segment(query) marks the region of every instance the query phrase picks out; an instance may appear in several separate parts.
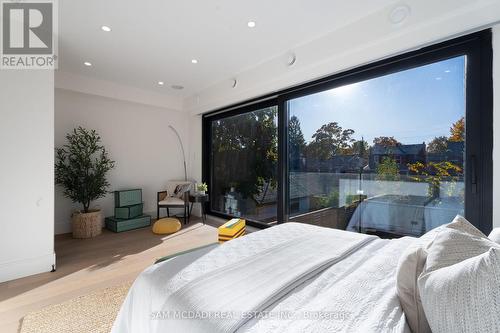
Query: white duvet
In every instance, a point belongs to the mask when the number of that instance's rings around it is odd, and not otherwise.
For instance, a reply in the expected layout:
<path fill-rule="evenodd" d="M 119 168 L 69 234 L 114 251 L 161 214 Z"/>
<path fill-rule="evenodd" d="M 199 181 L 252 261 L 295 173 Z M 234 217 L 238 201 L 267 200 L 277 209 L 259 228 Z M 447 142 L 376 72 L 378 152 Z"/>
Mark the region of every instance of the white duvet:
<path fill-rule="evenodd" d="M 188 254 L 151 267 L 141 274 L 131 289 L 114 324 L 113 332 L 192 332 L 196 331 L 219 332 L 294 332 L 407 332 L 408 328 L 395 291 L 395 271 L 399 254 L 412 242 L 411 238 L 388 241 L 368 236 L 294 223 L 287 223 L 228 242 L 203 255 L 203 251 Z M 233 309 L 244 311 L 255 309 L 254 317 L 222 318 L 205 318 L 191 317 L 205 311 L 212 315 L 216 309 L 228 309 Z M 292 263 L 296 256 L 327 264 L 307 270 Z M 249 275 L 257 283 L 263 278 L 272 277 L 266 284 L 272 285 L 262 291 L 246 287 L 252 284 L 244 278 Z M 314 257 L 309 253 L 300 254 L 299 248 L 313 250 L 328 248 Z M 276 274 L 269 270 L 260 272 L 265 262 L 276 265 Z M 224 290 L 234 290 L 238 297 L 233 298 Z M 186 309 L 182 319 L 172 315 Z M 287 249 L 283 244 L 289 244 L 296 240 L 298 244 Z M 228 267 L 227 274 L 218 275 L 214 273 L 224 272 Z M 240 267 L 232 272 L 230 267 Z M 281 266 L 288 267 L 289 271 L 283 270 Z M 264 253 L 269 259 L 261 259 Z M 291 279 L 298 283 L 290 284 Z"/>

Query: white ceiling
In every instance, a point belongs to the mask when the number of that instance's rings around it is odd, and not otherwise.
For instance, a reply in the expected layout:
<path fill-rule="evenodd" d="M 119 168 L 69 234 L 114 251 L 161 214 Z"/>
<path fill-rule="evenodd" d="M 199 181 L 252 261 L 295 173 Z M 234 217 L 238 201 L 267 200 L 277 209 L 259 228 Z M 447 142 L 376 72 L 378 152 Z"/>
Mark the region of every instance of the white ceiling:
<path fill-rule="evenodd" d="M 174 1 L 169 0 L 59 0 L 59 70 L 88 77 L 181 97 L 190 96 L 220 81 L 229 79 L 238 73 L 291 50 L 295 47 L 308 42 L 357 20 L 395 1 L 391 0 L 359 0 L 355 1 L 337 0 L 191 0 Z M 184 90 L 179 91 L 169 88 L 173 84 L 185 86 Z M 112 32 L 108 33 L 101 31 L 101 25 L 111 26 Z M 249 20 L 255 21 L 258 25 L 252 29 L 246 26 Z M 90 61 L 94 66 L 85 67 L 83 61 Z M 157 85 L 157 81 L 165 81 L 163 88 Z M 194 58 L 200 62 L 195 65 L 190 62 Z"/>

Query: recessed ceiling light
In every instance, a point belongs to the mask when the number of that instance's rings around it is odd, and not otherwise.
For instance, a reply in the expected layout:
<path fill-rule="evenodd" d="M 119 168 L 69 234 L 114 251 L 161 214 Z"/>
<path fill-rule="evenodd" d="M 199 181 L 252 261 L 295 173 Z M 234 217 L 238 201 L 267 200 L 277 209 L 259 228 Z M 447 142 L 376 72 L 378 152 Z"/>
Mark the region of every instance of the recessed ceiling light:
<path fill-rule="evenodd" d="M 112 29 L 108 26 L 104 25 L 101 27 L 101 31 L 102 30 L 106 32 L 110 32 Z"/>
<path fill-rule="evenodd" d="M 171 88 L 176 90 L 180 90 L 184 89 L 184 86 L 180 85 L 171 85 Z"/>
<path fill-rule="evenodd" d="M 440 77 L 436 77 L 436 81 L 437 80 L 439 81 L 443 79 Z"/>
<path fill-rule="evenodd" d="M 85 66 L 89 67 L 93 66 L 91 65 L 93 64 L 87 61 L 85 61 L 84 64 Z"/>
<path fill-rule="evenodd" d="M 254 21 L 249 21 L 247 24 L 248 27 L 250 28 L 254 28 L 256 26 L 256 22 Z"/>
<path fill-rule="evenodd" d="M 287 55 L 287 65 L 289 66 L 293 66 L 295 63 L 297 59 L 296 54 L 292 52 Z"/>
<path fill-rule="evenodd" d="M 164 82 L 162 81 L 158 81 L 158 85 L 163 86 L 164 84 Z"/>
<path fill-rule="evenodd" d="M 194 64 L 197 64 L 198 62 L 198 60 L 197 59 L 193 59 L 190 61 Z"/>
<path fill-rule="evenodd" d="M 445 70 L 445 73 L 450 73 L 452 71 L 450 70 Z"/>
<path fill-rule="evenodd" d="M 401 24 L 410 16 L 411 12 L 411 8 L 407 5 L 403 4 L 404 5 L 399 5 L 393 8 L 390 13 L 389 16 L 389 21 L 393 24 L 397 25 Z"/>

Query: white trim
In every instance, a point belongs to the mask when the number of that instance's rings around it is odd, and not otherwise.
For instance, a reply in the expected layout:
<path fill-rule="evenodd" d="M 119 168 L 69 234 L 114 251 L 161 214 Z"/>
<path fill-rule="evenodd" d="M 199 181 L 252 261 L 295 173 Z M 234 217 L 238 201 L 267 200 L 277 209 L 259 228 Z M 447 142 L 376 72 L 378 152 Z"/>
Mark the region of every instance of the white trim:
<path fill-rule="evenodd" d="M 14 261 L 2 263 L 0 263 L 0 283 L 40 273 L 49 272 L 52 270 L 52 266 L 56 264 L 55 257 L 55 253 L 51 253 L 42 256 Z"/>

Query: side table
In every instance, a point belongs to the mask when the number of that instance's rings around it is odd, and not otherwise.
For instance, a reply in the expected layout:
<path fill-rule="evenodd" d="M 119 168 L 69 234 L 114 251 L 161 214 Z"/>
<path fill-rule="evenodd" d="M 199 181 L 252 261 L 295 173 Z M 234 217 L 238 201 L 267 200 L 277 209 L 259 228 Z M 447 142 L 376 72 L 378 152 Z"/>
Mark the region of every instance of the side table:
<path fill-rule="evenodd" d="M 189 217 L 191 214 L 194 203 L 200 203 L 201 207 L 202 217 L 203 224 L 205 224 L 206 217 L 205 206 L 206 203 L 209 202 L 209 198 L 208 194 L 202 194 L 197 193 L 193 194 L 189 194 L 189 201 L 191 205 L 189 212 Z"/>

